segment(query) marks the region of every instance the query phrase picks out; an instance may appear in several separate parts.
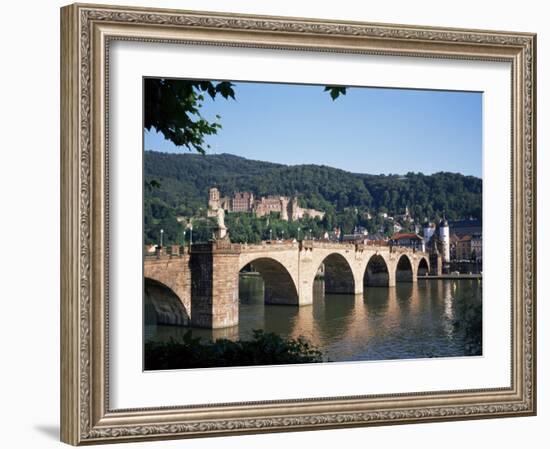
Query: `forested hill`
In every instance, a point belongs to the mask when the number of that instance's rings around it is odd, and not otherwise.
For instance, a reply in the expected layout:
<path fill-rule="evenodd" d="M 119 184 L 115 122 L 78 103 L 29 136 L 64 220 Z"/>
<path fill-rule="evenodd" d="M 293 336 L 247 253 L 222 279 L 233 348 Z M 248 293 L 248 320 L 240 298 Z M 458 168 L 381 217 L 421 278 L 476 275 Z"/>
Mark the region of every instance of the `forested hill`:
<path fill-rule="evenodd" d="M 250 191 L 257 195 L 297 195 L 302 205 L 325 211 L 329 216 L 336 216 L 351 209 L 371 213 L 386 212 L 390 215 L 401 215 L 407 205 L 413 217 L 422 220 L 426 217 L 433 219 L 445 213 L 449 219 L 470 217 L 481 218 L 482 202 L 482 180 L 476 177 L 444 172 L 428 175 L 409 173 L 405 175 L 377 175 L 357 174 L 321 165 L 301 165 L 291 166 L 251 160 L 228 154 L 212 155 L 160 153 L 147 151 L 144 158 L 144 172 L 146 181 L 156 180 L 160 185 L 150 189 L 145 189 L 145 209 L 155 206 L 150 213 L 154 216 L 166 207 L 175 215 L 192 216 L 207 208 L 208 188 L 217 186 L 223 196 L 229 196 L 238 191 Z"/>

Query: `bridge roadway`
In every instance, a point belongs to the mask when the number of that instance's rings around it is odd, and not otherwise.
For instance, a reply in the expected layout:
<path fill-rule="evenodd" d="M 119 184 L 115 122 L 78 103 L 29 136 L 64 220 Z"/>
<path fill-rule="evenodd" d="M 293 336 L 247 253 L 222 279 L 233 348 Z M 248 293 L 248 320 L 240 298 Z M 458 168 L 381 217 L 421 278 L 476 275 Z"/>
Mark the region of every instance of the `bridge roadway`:
<path fill-rule="evenodd" d="M 396 282 L 415 282 L 418 275 L 423 276 L 430 272 L 430 260 L 428 254 L 408 248 L 314 241 L 292 242 L 264 242 L 260 244 L 235 244 L 224 241 L 194 245 L 190 248 L 172 247 L 170 254 L 162 250 L 153 256 L 146 256 L 144 262 L 145 294 L 152 300 L 157 316 L 157 322 L 169 324 L 190 324 L 197 327 L 216 328 L 230 327 L 238 324 L 238 312 L 239 302 L 238 287 L 239 272 L 248 265 L 261 274 L 264 282 L 265 303 L 301 306 L 313 303 L 313 282 L 320 272 L 324 274 L 325 293 L 352 294 L 363 294 L 363 286 L 395 286 Z M 171 291 L 172 303 L 164 303 L 155 295 L 148 295 L 150 289 L 166 287 Z"/>

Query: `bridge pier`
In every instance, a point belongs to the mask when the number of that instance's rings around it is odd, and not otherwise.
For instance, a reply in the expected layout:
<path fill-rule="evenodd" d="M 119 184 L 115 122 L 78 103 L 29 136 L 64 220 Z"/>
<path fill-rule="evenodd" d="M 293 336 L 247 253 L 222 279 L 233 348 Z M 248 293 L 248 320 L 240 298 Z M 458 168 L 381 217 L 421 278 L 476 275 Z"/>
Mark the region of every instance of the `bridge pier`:
<path fill-rule="evenodd" d="M 396 285 L 396 273 L 395 269 L 391 269 L 388 274 L 388 287 L 395 287 Z"/>
<path fill-rule="evenodd" d="M 412 268 L 412 277 L 411 282 L 416 283 L 418 279 L 417 277 L 418 275 L 418 264 L 416 260 Z"/>
<path fill-rule="evenodd" d="M 313 283 L 305 280 L 300 284 L 300 288 L 298 294 L 298 302 L 296 305 L 300 306 L 309 305 L 313 304 Z"/>
<path fill-rule="evenodd" d="M 190 260 L 191 282 L 191 326 L 213 329 L 229 328 L 238 324 L 238 312 L 239 308 L 238 291 L 238 264 L 239 252 L 232 249 L 231 245 L 226 246 L 209 243 L 202 245 L 193 245 Z"/>

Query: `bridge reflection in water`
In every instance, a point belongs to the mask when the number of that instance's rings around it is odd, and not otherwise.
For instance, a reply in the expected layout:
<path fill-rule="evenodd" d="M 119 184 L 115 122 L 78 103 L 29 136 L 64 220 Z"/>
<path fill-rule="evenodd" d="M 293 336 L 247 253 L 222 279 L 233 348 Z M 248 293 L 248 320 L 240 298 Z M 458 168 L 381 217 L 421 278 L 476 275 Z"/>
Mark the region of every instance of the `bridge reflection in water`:
<path fill-rule="evenodd" d="M 191 328 L 193 335 L 209 339 L 223 338 L 238 339 L 249 339 L 253 329 L 261 329 L 287 337 L 304 336 L 323 351 L 330 361 L 377 360 L 434 357 L 465 356 L 465 330 L 454 325 L 455 320 L 460 320 L 466 305 L 481 302 L 481 280 L 429 280 L 398 284 L 394 287 L 365 287 L 362 294 L 325 294 L 323 280 L 315 280 L 313 291 L 313 302 L 310 306 L 298 307 L 264 304 L 263 278 L 254 274 L 241 274 L 239 282 L 240 301 L 238 326 L 224 329 L 207 329 Z M 190 328 L 162 325 L 146 324 L 146 340 L 165 340 L 171 337 L 177 338 L 187 332 Z"/>

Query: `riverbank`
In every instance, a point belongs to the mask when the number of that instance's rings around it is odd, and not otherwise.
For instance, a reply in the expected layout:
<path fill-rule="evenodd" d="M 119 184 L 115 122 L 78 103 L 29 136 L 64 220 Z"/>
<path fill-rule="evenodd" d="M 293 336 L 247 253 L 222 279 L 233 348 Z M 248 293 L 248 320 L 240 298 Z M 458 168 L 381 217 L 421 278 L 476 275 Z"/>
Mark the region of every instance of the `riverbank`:
<path fill-rule="evenodd" d="M 447 274 L 437 275 L 417 276 L 417 280 L 447 280 L 452 279 L 450 280 L 467 279 L 482 279 L 482 274 L 476 273 L 478 274 Z"/>

